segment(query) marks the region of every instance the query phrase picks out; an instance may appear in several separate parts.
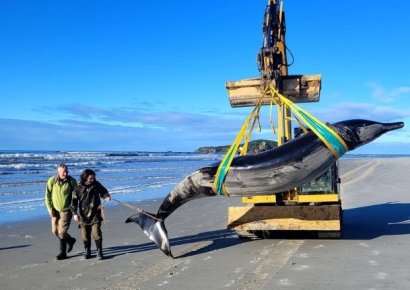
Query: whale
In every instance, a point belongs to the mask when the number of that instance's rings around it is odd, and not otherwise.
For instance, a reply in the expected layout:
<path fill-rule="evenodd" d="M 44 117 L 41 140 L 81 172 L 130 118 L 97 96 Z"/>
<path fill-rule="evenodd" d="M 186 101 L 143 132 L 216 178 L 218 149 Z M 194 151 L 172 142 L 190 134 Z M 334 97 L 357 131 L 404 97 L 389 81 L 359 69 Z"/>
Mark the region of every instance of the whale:
<path fill-rule="evenodd" d="M 291 140 L 276 148 L 252 155 L 239 156 L 234 158 L 224 181 L 224 191 L 230 196 L 249 196 L 257 194 L 270 195 L 297 187 L 309 182 L 322 175 L 341 156 L 335 156 L 313 132 L 307 132 L 298 137 Z M 146 235 L 168 256 L 173 257 L 169 242 L 167 230 L 164 223 L 165 219 L 181 206 L 189 201 L 200 198 L 216 196 L 219 194 L 213 190 L 214 179 L 220 162 L 199 169 L 187 176 L 165 197 L 156 214 L 150 213 L 143 210 L 127 218 L 125 222 L 138 224 Z M 347 151 L 351 151 L 374 140 L 385 133 L 394 130 L 404 127 L 404 122 L 383 123 L 369 120 L 353 119 L 326 125 L 340 136 L 347 146 Z"/>

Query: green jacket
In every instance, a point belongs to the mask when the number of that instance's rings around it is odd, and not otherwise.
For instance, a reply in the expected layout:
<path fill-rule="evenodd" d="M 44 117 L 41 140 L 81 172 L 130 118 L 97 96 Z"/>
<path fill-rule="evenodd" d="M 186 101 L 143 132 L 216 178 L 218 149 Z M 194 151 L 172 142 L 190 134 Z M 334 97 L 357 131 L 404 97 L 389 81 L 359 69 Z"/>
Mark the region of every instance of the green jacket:
<path fill-rule="evenodd" d="M 60 181 L 58 178 L 53 176 L 48 179 L 45 194 L 45 203 L 48 210 L 50 213 L 54 210 L 61 212 L 69 211 L 72 197 L 72 191 L 76 188 L 77 184 L 76 180 L 69 175 L 64 181 Z"/>

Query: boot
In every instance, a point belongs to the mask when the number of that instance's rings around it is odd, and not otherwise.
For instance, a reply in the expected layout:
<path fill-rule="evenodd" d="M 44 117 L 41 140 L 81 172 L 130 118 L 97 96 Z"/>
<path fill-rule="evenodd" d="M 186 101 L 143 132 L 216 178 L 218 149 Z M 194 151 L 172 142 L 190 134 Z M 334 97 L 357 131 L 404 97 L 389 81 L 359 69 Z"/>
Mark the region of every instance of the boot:
<path fill-rule="evenodd" d="M 76 241 L 77 240 L 69 235 L 67 235 L 68 237 L 66 239 L 68 248 L 67 249 L 67 253 L 71 252 Z"/>
<path fill-rule="evenodd" d="M 63 238 L 62 240 L 61 238 L 59 239 L 60 243 L 60 252 L 56 257 L 57 260 L 62 260 L 67 258 L 66 251 L 66 239 Z"/>
<path fill-rule="evenodd" d="M 97 256 L 98 260 L 100 260 L 104 259 L 104 257 L 102 251 L 102 239 L 98 239 L 100 240 L 95 240 L 95 242 L 97 249 Z"/>
<path fill-rule="evenodd" d="M 83 241 L 84 243 L 84 247 L 85 249 L 84 254 L 84 258 L 87 259 L 91 258 L 91 245 L 90 241 Z"/>

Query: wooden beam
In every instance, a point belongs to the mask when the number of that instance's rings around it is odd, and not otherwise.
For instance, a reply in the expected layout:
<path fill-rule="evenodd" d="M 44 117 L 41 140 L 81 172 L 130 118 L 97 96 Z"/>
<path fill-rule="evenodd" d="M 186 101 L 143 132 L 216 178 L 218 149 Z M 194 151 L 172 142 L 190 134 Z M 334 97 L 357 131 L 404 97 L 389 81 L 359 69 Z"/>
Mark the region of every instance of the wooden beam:
<path fill-rule="evenodd" d="M 321 75 L 292 75 L 283 77 L 283 89 L 281 93 L 287 97 L 293 102 L 295 103 L 318 102 L 320 97 L 321 83 Z M 226 82 L 226 86 L 230 103 L 232 107 L 237 107 L 254 106 L 261 96 L 264 88 L 264 85 L 260 78 L 252 78 L 236 81 Z M 270 93 L 263 100 L 264 105 L 270 105 Z"/>

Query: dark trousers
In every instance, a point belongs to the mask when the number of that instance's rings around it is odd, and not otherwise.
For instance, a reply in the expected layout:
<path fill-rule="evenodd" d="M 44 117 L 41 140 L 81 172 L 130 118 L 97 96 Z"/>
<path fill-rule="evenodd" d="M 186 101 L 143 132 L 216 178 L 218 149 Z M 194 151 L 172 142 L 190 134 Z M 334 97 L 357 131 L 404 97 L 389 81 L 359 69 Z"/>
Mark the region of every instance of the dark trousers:
<path fill-rule="evenodd" d="M 93 238 L 95 240 L 101 240 L 102 238 L 101 224 L 99 221 L 98 223 L 88 224 L 81 224 L 80 227 L 83 241 L 87 241 L 91 242 L 91 234 Z"/>

